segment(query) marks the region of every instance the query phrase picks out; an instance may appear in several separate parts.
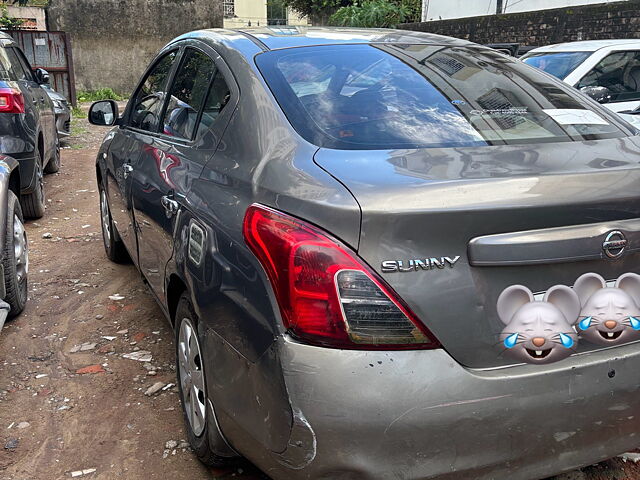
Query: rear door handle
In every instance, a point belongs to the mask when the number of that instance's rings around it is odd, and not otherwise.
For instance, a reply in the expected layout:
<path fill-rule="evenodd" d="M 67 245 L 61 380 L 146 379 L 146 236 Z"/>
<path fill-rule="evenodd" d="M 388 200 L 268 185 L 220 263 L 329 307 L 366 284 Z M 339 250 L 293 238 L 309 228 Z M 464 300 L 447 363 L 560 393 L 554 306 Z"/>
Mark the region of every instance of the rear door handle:
<path fill-rule="evenodd" d="M 123 178 L 126 179 L 133 171 L 133 167 L 129 164 L 125 163 L 122 168 L 123 168 Z"/>
<path fill-rule="evenodd" d="M 178 202 L 169 196 L 167 195 L 161 197 L 161 203 L 165 210 L 166 215 L 168 218 L 174 215 L 178 212 L 179 208 Z"/>

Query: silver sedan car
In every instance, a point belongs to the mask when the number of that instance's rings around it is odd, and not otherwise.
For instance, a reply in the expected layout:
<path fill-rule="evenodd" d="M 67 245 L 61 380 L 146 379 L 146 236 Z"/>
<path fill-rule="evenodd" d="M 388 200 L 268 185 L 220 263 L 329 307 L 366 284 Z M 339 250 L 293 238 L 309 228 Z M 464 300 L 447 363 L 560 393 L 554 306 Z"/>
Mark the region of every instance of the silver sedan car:
<path fill-rule="evenodd" d="M 384 30 L 279 27 L 241 30 L 208 30 L 188 33 L 169 43 L 153 61 L 121 116 L 114 101 L 96 102 L 88 115 L 93 124 L 112 126 L 96 158 L 104 244 L 110 260 L 133 260 L 175 330 L 178 381 L 189 441 L 201 461 L 221 467 L 244 455 L 274 479 L 537 479 L 602 460 L 640 446 L 640 137 L 626 122 L 563 82 L 519 61 L 473 43 L 430 34 Z"/>

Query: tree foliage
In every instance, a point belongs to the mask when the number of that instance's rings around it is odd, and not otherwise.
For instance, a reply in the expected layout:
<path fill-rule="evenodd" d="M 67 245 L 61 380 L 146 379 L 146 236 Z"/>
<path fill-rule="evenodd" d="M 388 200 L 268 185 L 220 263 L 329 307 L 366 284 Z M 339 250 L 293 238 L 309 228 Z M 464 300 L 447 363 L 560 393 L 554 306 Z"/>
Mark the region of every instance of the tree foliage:
<path fill-rule="evenodd" d="M 24 22 L 23 20 L 9 16 L 7 12 L 7 8 L 5 4 L 0 4 L 0 13 L 1 11 L 0 20 L 0 28 L 10 30 L 19 29 Z"/>
<path fill-rule="evenodd" d="M 302 16 L 308 17 L 314 25 L 326 23 L 330 16 L 340 8 L 348 6 L 352 4 L 352 0 L 283 0 L 283 2 L 286 6 L 291 8 Z"/>
<path fill-rule="evenodd" d="M 395 2 L 387 0 L 364 0 L 360 3 L 355 3 L 352 5 L 339 8 L 330 18 L 330 24 L 338 26 L 391 28 L 401 23 L 412 21 L 415 12 L 410 2 Z"/>

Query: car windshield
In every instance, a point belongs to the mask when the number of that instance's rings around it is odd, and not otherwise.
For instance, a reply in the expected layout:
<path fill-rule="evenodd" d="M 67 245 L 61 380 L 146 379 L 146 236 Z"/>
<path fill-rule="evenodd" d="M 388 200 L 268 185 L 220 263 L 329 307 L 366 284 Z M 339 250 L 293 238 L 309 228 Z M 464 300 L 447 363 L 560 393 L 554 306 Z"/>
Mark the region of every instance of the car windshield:
<path fill-rule="evenodd" d="M 591 55 L 593 52 L 554 52 L 552 53 L 531 53 L 521 59 L 524 63 L 540 69 L 558 78 L 563 80 Z"/>
<path fill-rule="evenodd" d="M 256 56 L 256 63 L 290 122 L 305 139 L 319 146 L 349 149 L 374 149 L 469 146 L 610 138 L 627 135 L 604 112 L 592 110 L 592 106 L 570 87 L 516 60 L 479 46 L 451 47 L 428 45 L 376 45 L 364 44 L 305 47 L 269 51 Z"/>

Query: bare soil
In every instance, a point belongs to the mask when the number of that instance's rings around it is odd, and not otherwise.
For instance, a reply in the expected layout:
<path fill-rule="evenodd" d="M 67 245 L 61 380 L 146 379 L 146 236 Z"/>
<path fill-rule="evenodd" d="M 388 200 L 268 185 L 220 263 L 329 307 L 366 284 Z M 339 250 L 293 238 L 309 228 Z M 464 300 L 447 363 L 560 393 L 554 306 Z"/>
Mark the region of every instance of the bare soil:
<path fill-rule="evenodd" d="M 68 479 L 84 469 L 81 479 L 220 479 L 239 478 L 256 480 L 266 477 L 248 463 L 229 470 L 206 469 L 183 443 L 186 436 L 175 381 L 173 333 L 133 265 L 115 265 L 106 259 L 102 244 L 94 163 L 97 148 L 106 130 L 90 126 L 85 120 L 75 120 L 69 147 L 63 149 L 61 172 L 45 177 L 48 206 L 44 219 L 27 223 L 30 245 L 29 300 L 26 312 L 6 324 L 0 338 L 0 480 L 31 480 Z M 564 480 L 640 480 L 640 467 L 630 462 L 615 459 L 556 478 Z M 126 353 L 150 351 L 153 361 L 146 363 L 121 357 Z M 145 391 L 157 381 L 170 386 L 152 396 L 145 395 Z"/>

